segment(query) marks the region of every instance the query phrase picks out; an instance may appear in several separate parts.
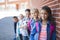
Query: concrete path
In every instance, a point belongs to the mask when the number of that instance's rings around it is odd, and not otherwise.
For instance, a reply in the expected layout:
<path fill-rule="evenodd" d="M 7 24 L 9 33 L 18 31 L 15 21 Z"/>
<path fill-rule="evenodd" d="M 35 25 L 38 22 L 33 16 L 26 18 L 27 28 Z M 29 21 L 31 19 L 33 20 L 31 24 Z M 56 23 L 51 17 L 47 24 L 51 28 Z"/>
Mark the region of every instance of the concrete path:
<path fill-rule="evenodd" d="M 13 24 L 12 17 L 6 17 L 2 19 L 0 19 L 0 40 L 13 40 L 15 36 L 14 32 L 14 28 Z"/>

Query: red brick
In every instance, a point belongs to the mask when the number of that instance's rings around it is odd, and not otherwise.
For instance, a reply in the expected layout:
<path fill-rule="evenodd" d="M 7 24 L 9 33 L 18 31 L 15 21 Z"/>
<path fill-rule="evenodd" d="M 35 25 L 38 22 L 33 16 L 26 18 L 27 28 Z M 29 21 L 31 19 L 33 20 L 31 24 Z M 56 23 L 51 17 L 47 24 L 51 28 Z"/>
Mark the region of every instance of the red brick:
<path fill-rule="evenodd" d="M 55 17 L 59 17 L 59 14 L 51 14 Z"/>
<path fill-rule="evenodd" d="M 58 9 L 57 9 L 51 11 L 55 13 L 56 12 L 60 13 L 60 8 Z"/>
<path fill-rule="evenodd" d="M 57 1 L 60 3 L 60 0 Z"/>
<path fill-rule="evenodd" d="M 54 0 L 49 0 L 42 3 L 41 1 L 40 6 L 41 6 L 53 1 Z"/>
<path fill-rule="evenodd" d="M 59 1 L 55 1 L 47 5 L 49 6 L 53 5 L 58 4 L 57 2 Z"/>
<path fill-rule="evenodd" d="M 56 22 L 56 26 L 60 26 L 60 23 Z"/>
<path fill-rule="evenodd" d="M 56 40 L 60 40 L 60 39 L 57 35 L 56 38 Z"/>
<path fill-rule="evenodd" d="M 58 18 L 55 20 L 60 22 L 60 18 Z"/>
<path fill-rule="evenodd" d="M 56 30 L 59 31 L 60 31 L 60 28 L 56 27 Z M 56 32 L 57 34 L 60 33 L 60 32 Z"/>
<path fill-rule="evenodd" d="M 50 6 L 52 5 L 48 6 L 52 9 L 55 8 L 59 8 L 59 7 L 58 3 L 57 5 L 53 4 L 55 5 Z"/>

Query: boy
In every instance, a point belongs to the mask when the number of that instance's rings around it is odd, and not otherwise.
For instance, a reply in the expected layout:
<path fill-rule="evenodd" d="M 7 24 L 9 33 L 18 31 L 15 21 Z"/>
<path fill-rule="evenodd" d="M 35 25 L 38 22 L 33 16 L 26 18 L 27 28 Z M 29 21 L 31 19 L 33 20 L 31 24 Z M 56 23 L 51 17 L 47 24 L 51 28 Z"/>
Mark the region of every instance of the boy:
<path fill-rule="evenodd" d="M 18 20 L 17 16 L 15 16 L 13 17 L 14 25 L 14 31 L 16 35 L 16 28 Z"/>

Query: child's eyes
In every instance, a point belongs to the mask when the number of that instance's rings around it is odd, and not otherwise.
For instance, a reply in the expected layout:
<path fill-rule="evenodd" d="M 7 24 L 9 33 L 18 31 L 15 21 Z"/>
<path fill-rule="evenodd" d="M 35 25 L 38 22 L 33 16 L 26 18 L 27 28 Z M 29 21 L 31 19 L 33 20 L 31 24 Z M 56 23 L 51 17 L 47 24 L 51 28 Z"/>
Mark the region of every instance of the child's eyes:
<path fill-rule="evenodd" d="M 40 13 L 46 15 L 48 14 L 46 13 Z"/>

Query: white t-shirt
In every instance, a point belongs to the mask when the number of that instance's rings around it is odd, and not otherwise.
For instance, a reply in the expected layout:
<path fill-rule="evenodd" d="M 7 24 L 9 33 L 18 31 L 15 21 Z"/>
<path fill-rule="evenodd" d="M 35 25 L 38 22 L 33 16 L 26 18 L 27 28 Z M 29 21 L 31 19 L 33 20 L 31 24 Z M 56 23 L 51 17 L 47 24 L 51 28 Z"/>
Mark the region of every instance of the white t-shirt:
<path fill-rule="evenodd" d="M 28 36 L 27 25 L 27 21 L 23 19 L 24 20 L 20 20 L 19 22 L 20 34 L 22 34 L 24 36 Z M 25 28 L 20 28 L 22 26 Z"/>

